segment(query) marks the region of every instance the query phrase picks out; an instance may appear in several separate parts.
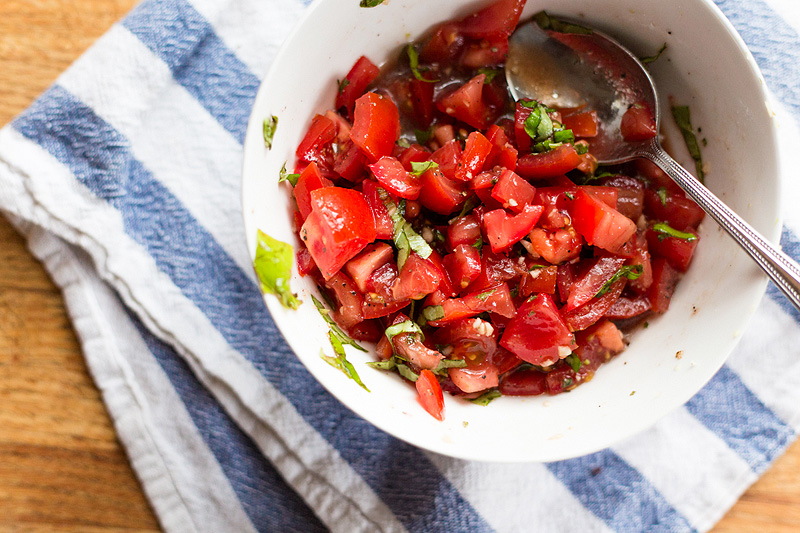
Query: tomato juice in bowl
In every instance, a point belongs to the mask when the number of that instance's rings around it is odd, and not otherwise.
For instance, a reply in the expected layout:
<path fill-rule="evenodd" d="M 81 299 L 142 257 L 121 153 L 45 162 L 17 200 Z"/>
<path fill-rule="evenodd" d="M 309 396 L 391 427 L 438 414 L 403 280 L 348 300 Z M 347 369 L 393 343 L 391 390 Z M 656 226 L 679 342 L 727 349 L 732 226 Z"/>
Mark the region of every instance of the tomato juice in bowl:
<path fill-rule="evenodd" d="M 366 391 L 320 358 L 320 350 L 332 355 L 327 325 L 313 304 L 311 294 L 319 296 L 312 280 L 295 276 L 290 283 L 304 303 L 296 311 L 283 309 L 273 297 L 267 298 L 267 305 L 287 340 L 314 377 L 346 405 L 377 426 L 413 444 L 448 455 L 473 459 L 515 461 L 552 460 L 593 452 L 652 424 L 662 415 L 682 404 L 707 381 L 723 362 L 764 290 L 764 279 L 720 232 L 707 221 L 699 230 L 703 241 L 691 268 L 675 294 L 667 314 L 652 320 L 632 337 L 631 345 L 619 356 L 601 368 L 591 383 L 567 394 L 526 398 L 500 398 L 485 407 L 448 397 L 446 419 L 439 423 L 418 406 L 416 391 L 397 377 L 365 365 L 377 357 L 348 349 L 347 358 L 371 392 Z M 777 175 L 774 125 L 766 107 L 762 84 L 746 50 L 713 5 L 698 1 L 678 10 L 620 2 L 605 2 L 595 15 L 578 2 L 528 3 L 522 18 L 544 9 L 573 18 L 580 18 L 620 39 L 643 57 L 668 44 L 666 55 L 651 65 L 663 99 L 668 96 L 691 106 L 693 122 L 701 127 L 708 142 L 703 154 L 709 166 L 708 185 L 768 236 L 776 235 Z M 283 241 L 298 245 L 292 226 L 291 189 L 277 182 L 283 164 L 294 165 L 294 152 L 309 128 L 313 116 L 333 107 L 337 84 L 362 54 L 379 64 L 397 56 L 406 43 L 421 36 L 433 23 L 463 16 L 486 4 L 477 1 L 445 6 L 396 0 L 368 9 L 339 2 L 318 2 L 281 51 L 257 98 L 245 148 L 243 195 L 246 231 L 253 251 L 258 228 Z M 693 51 L 713 44 L 736 69 L 720 69 L 711 58 L 698 57 Z M 271 151 L 265 149 L 261 130 L 264 118 L 275 115 L 279 121 Z M 668 140 L 673 140 L 673 151 L 680 157 L 680 139 L 664 120 Z M 740 114 L 721 112 L 733 108 L 745 110 L 750 119 L 743 137 Z M 318 34 L 325 47 L 300 37 Z M 747 177 L 758 173 L 766 180 L 758 185 Z M 759 162 L 747 156 L 749 149 L 763 155 Z M 739 86 L 736 95 L 722 88 Z"/>

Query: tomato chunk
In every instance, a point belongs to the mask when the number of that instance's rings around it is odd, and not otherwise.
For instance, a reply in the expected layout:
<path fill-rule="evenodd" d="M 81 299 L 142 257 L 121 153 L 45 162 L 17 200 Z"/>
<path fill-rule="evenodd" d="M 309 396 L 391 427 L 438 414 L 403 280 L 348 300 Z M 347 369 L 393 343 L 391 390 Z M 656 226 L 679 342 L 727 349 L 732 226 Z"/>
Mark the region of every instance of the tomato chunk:
<path fill-rule="evenodd" d="M 469 134 L 461 159 L 460 163 L 455 173 L 456 180 L 465 181 L 470 181 L 482 170 L 486 159 L 491 152 L 492 148 L 491 142 L 483 135 L 479 132 L 475 131 Z"/>
<path fill-rule="evenodd" d="M 394 195 L 403 198 L 411 200 L 416 200 L 419 196 L 422 186 L 420 180 L 407 171 L 399 160 L 393 157 L 385 156 L 380 159 L 375 163 L 368 166 L 371 172 L 378 182 L 388 191 Z"/>
<path fill-rule="evenodd" d="M 372 212 L 363 194 L 354 190 L 337 187 L 324 187 L 311 192 L 312 209 L 301 229 L 300 234 L 317 266 L 325 279 L 329 279 L 337 272 L 352 258 L 375 239 L 376 233 Z"/>
<path fill-rule="evenodd" d="M 588 193 L 584 189 L 580 189 L 575 195 L 570 212 L 572 216 L 572 223 L 575 228 L 586 240 L 588 244 L 597 246 L 613 253 L 618 251 L 633 235 L 636 231 L 636 226 L 634 222 L 617 211 Z"/>
<path fill-rule="evenodd" d="M 351 117 L 354 110 L 356 99 L 362 95 L 372 81 L 376 78 L 379 73 L 379 68 L 366 57 L 362 55 L 356 62 L 346 76 L 339 85 L 335 102 L 335 106 L 337 110 L 345 109 L 345 116 Z"/>
<path fill-rule="evenodd" d="M 322 175 L 316 163 L 312 162 L 301 172 L 293 191 L 299 213 L 304 221 L 312 210 L 311 196 L 311 192 L 320 188 L 333 186 L 333 183 Z"/>
<path fill-rule="evenodd" d="M 506 208 L 516 213 L 522 212 L 527 204 L 531 204 L 535 196 L 536 189 L 526 181 L 521 178 L 514 172 L 506 169 L 500 175 L 491 193 L 492 197 L 502 204 Z"/>
<path fill-rule="evenodd" d="M 482 98 L 483 85 L 485 80 L 485 74 L 479 74 L 458 88 L 440 98 L 436 104 L 440 111 L 482 131 L 489 125 L 490 118 L 488 109 Z"/>
<path fill-rule="evenodd" d="M 484 215 L 483 220 L 485 229 L 492 251 L 496 253 L 504 251 L 523 238 L 533 229 L 543 210 L 543 206 L 526 204 L 521 212 L 516 215 L 510 215 L 503 209 L 491 211 Z"/>
<path fill-rule="evenodd" d="M 375 162 L 382 157 L 391 155 L 400 133 L 399 111 L 392 100 L 373 92 L 367 92 L 355 101 L 353 126 L 351 132 L 351 139 L 366 155 L 370 161 Z"/>
<path fill-rule="evenodd" d="M 538 294 L 526 300 L 506 327 L 500 341 L 500 345 L 509 350 L 522 360 L 535 365 L 547 366 L 570 354 L 575 346 L 575 341 L 551 296 L 547 294 Z"/>
<path fill-rule="evenodd" d="M 624 140 L 630 142 L 635 142 L 647 140 L 656 136 L 657 132 L 654 115 L 652 111 L 646 103 L 642 102 L 636 102 L 623 115 L 620 126 L 621 133 Z"/>
<path fill-rule="evenodd" d="M 547 152 L 527 154 L 519 158 L 517 162 L 516 172 L 522 177 L 530 179 L 535 179 L 556 177 L 564 174 L 574 169 L 581 163 L 581 159 L 574 147 L 570 144 L 566 144 L 555 148 Z"/>
<path fill-rule="evenodd" d="M 444 421 L 444 399 L 441 387 L 435 375 L 429 370 L 423 369 L 419 375 L 415 385 L 418 393 L 418 399 L 423 408 L 436 419 L 440 421 Z"/>

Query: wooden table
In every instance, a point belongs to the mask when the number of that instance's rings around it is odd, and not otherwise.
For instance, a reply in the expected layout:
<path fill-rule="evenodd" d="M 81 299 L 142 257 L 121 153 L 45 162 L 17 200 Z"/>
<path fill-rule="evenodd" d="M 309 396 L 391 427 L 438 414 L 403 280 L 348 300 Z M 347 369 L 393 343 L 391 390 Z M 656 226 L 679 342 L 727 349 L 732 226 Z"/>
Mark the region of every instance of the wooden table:
<path fill-rule="evenodd" d="M 0 531 L 158 531 L 158 524 L 117 440 L 99 394 L 88 373 L 59 291 L 25 247 L 25 242 L 4 219 L 0 218 Z M 116 21 L 134 6 L 136 0 L 0 0 L 0 124 L 5 124 L 32 102 L 71 62 Z M 800 531 L 800 443 L 796 443 L 740 500 L 714 530 L 776 532 Z"/>

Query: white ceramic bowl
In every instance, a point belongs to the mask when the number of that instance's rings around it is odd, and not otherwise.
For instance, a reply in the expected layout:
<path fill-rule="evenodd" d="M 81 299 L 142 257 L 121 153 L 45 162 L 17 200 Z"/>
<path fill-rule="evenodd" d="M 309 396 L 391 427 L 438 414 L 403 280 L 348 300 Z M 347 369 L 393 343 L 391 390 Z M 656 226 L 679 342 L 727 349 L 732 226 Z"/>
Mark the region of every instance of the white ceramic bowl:
<path fill-rule="evenodd" d="M 725 362 L 765 291 L 765 277 L 709 218 L 701 225 L 701 239 L 693 264 L 674 295 L 668 312 L 637 332 L 625 352 L 599 369 L 592 381 L 567 394 L 526 398 L 501 397 L 485 407 L 446 396 L 446 421 L 438 423 L 417 404 L 415 389 L 394 375 L 365 366 L 374 356 L 350 350 L 347 355 L 372 393 L 368 393 L 320 358 L 320 349 L 331 355 L 326 325 L 308 297 L 317 290 L 311 280 L 295 275 L 291 284 L 305 302 L 298 311 L 285 310 L 273 296 L 265 301 L 282 333 L 311 374 L 342 403 L 379 428 L 414 445 L 449 456 L 486 461 L 552 461 L 595 452 L 644 429 L 691 398 Z M 633 0 L 529 0 L 522 19 L 544 8 L 553 14 L 582 19 L 616 38 L 641 56 L 652 55 L 665 41 L 669 48 L 650 68 L 660 90 L 664 130 L 678 160 L 692 168 L 669 114 L 667 97 L 691 107 L 693 122 L 709 142 L 702 153 L 709 166 L 707 184 L 718 196 L 775 243 L 779 236 L 779 162 L 776 129 L 763 79 L 740 37 L 710 0 L 686 0 L 680 3 Z M 291 228 L 290 190 L 277 183 L 282 164 L 294 165 L 294 151 L 314 114 L 332 108 L 336 85 L 362 53 L 379 64 L 396 55 L 401 46 L 438 22 L 466 14 L 488 3 L 484 0 L 453 1 L 391 0 L 373 9 L 360 8 L 358 0 L 317 0 L 287 40 L 258 92 L 245 143 L 243 178 L 244 228 L 253 255 L 258 227 L 285 242 L 297 243 Z M 272 150 L 265 150 L 261 128 L 264 117 L 278 115 L 279 125 Z"/>

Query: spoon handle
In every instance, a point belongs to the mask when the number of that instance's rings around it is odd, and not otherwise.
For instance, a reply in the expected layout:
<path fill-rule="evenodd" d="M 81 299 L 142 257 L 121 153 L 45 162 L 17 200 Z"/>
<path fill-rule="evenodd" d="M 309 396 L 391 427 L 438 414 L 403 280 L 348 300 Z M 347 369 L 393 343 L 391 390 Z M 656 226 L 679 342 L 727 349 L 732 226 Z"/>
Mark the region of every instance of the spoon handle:
<path fill-rule="evenodd" d="M 724 229 L 731 235 L 734 239 L 756 262 L 782 291 L 797 309 L 800 309 L 800 266 L 788 256 L 770 243 L 751 226 L 733 211 L 666 153 L 655 139 L 639 155 L 648 159 L 657 165 L 673 179 L 688 195 Z"/>

